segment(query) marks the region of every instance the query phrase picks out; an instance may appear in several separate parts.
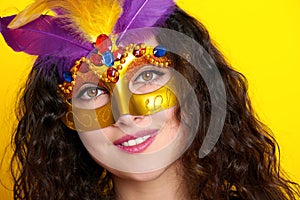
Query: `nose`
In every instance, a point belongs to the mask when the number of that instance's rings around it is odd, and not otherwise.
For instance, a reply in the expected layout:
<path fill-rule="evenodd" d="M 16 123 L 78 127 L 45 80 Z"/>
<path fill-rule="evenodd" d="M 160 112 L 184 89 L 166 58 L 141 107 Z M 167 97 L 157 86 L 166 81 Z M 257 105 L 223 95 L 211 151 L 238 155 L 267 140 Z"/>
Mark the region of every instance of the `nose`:
<path fill-rule="evenodd" d="M 146 116 L 135 116 L 128 114 L 125 114 L 121 115 L 118 119 L 115 124 L 116 125 L 120 127 L 124 127 L 133 126 L 139 125 L 141 122 L 142 124 L 142 122 L 145 117 Z"/>
<path fill-rule="evenodd" d="M 139 131 L 146 129 L 149 127 L 152 127 L 152 121 L 153 123 L 151 116 L 136 116 L 128 114 L 125 114 L 120 116 L 113 126 L 117 127 L 122 130 L 125 134 L 130 134 L 128 135 L 134 134 Z"/>

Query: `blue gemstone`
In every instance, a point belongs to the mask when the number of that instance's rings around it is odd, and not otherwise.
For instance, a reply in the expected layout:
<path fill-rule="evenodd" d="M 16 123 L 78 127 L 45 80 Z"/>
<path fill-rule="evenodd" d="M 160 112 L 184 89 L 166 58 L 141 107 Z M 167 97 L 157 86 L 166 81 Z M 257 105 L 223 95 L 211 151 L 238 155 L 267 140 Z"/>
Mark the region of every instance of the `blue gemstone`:
<path fill-rule="evenodd" d="M 165 55 L 167 51 L 166 50 L 164 47 L 160 46 L 156 46 L 153 50 L 153 52 L 154 56 L 159 57 L 161 57 Z"/>
<path fill-rule="evenodd" d="M 69 83 L 73 81 L 72 74 L 71 72 L 64 72 L 63 75 L 65 81 Z"/>
<path fill-rule="evenodd" d="M 113 54 L 109 51 L 105 51 L 107 52 L 104 52 L 102 56 L 103 58 L 103 62 L 106 66 L 110 67 L 114 65 L 114 59 Z"/>

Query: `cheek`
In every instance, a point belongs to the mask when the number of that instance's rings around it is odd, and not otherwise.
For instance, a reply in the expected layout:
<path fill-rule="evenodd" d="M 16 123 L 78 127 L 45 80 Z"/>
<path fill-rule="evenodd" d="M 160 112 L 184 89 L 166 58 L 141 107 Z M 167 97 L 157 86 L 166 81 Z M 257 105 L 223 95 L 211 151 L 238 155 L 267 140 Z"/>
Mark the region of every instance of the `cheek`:
<path fill-rule="evenodd" d="M 176 161 L 180 157 L 187 147 L 184 144 L 187 139 L 185 136 L 185 132 L 182 126 L 178 121 L 175 114 L 177 107 L 173 107 L 151 115 L 152 123 L 149 127 L 159 128 L 160 132 L 155 140 L 146 151 L 140 154 L 129 154 L 120 150 L 113 145 L 112 141 L 124 135 L 118 127 L 111 126 L 98 130 L 80 133 L 79 135 L 85 147 L 91 156 L 97 163 L 118 176 L 127 176 L 127 175 L 136 180 L 148 180 L 161 173 L 160 169 L 164 169 L 168 166 Z M 140 173 L 144 173 L 144 175 L 139 175 Z"/>
<path fill-rule="evenodd" d="M 175 128 L 179 126 L 179 122 L 176 116 L 176 114 L 177 106 L 174 106 L 170 108 L 157 113 L 151 115 L 152 120 L 156 122 L 156 123 L 160 123 L 162 125 L 159 127 L 173 127 Z"/>
<path fill-rule="evenodd" d="M 100 130 L 98 130 L 86 132 L 79 133 L 79 136 L 83 144 L 91 156 L 92 158 L 93 156 L 94 160 L 98 162 L 101 159 L 98 159 L 104 156 L 109 156 L 107 155 L 108 153 L 107 148 L 112 145 L 106 138 L 100 128 Z"/>

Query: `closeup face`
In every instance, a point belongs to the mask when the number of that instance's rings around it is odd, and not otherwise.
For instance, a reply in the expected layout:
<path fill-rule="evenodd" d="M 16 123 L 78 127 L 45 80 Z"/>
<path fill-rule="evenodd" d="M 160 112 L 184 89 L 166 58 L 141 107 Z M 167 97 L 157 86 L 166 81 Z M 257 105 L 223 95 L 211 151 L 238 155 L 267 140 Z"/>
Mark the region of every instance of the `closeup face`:
<path fill-rule="evenodd" d="M 201 120 L 206 121 L 209 125 L 206 133 L 202 133 L 205 137 L 199 150 L 199 157 L 203 159 L 213 148 L 221 134 L 226 114 L 226 91 L 219 71 L 209 54 L 194 40 L 180 33 L 167 29 L 138 29 L 126 34 L 118 46 L 114 45 L 113 39 L 105 41 L 100 34 L 95 44 L 95 48 L 86 58 L 76 62 L 68 74 L 64 75 L 65 82 L 59 85 L 67 100 L 68 111 L 62 119 L 66 126 L 77 131 L 85 147 L 96 162 L 115 174 L 147 174 L 163 170 L 179 159 L 192 143 L 198 131 Z M 190 77 L 198 77 L 198 72 L 206 84 L 211 103 L 210 119 L 202 119 L 199 107 L 198 97 L 201 89 L 197 87 L 197 80 L 190 80 Z M 153 34 L 159 33 L 160 40 L 153 39 Z M 161 41 L 168 49 L 160 46 L 157 41 Z M 172 41 L 179 41 L 173 44 Z M 181 73 L 175 69 L 180 69 Z"/>
<path fill-rule="evenodd" d="M 73 97 L 71 98 L 73 118 L 77 117 L 86 120 L 83 125 L 82 120 L 74 121 L 76 127 L 79 127 L 79 136 L 92 157 L 101 165 L 112 171 L 131 173 L 146 173 L 165 168 L 179 158 L 185 149 L 186 138 L 184 128 L 180 123 L 175 113 L 179 106 L 179 102 L 176 93 L 176 83 L 177 75 L 175 70 L 171 66 L 157 66 L 151 63 L 144 57 L 139 57 L 132 60 L 120 70 L 119 80 L 115 83 L 108 83 L 99 79 L 99 76 L 93 71 L 89 71 L 81 74 L 77 74 L 76 84 L 73 90 Z"/>
<path fill-rule="evenodd" d="M 147 174 L 165 169 L 181 157 L 192 143 L 199 129 L 199 124 L 204 120 L 208 125 L 206 133 L 200 133 L 205 135 L 199 151 L 199 157 L 203 158 L 214 148 L 222 131 L 225 119 L 227 106 L 225 85 L 217 67 L 208 53 L 194 40 L 180 33 L 167 29 L 151 28 L 147 29 L 143 28 L 126 33 L 117 47 L 112 37 L 105 41 L 100 34 L 95 44 L 95 48 L 86 58 L 76 62 L 68 74 L 64 74 L 65 83 L 59 85 L 67 100 L 68 111 L 62 119 L 66 126 L 77 131 L 85 147 L 96 162 L 115 174 Z M 197 84 L 199 80 L 191 80 L 191 77 L 197 77 L 198 72 L 206 85 L 210 100 L 210 119 L 201 119 L 198 96 L 201 89 Z M 180 69 L 181 73 L 174 69 Z M 160 46 L 157 41 L 164 45 Z"/>
<path fill-rule="evenodd" d="M 139 38 L 142 40 L 117 44 L 110 36 L 109 41 L 102 40 L 95 43 L 95 49 L 89 55 L 77 62 L 70 72 L 72 79 L 67 83 L 60 85 L 60 89 L 64 92 L 67 99 L 68 111 L 62 120 L 68 127 L 77 131 L 85 147 L 96 162 L 115 174 L 147 174 L 162 171 L 178 160 L 192 143 L 196 135 L 200 121 L 199 105 L 197 96 L 193 87 L 194 83 L 188 80 L 185 73 L 190 72 L 187 68 L 193 66 L 200 74 L 206 70 L 212 73 L 212 77 L 203 76 L 204 81 L 216 80 L 218 73 L 217 68 L 198 43 L 185 37 L 185 48 L 166 49 L 158 44 L 156 40 L 145 40 L 144 33 L 143 29 L 137 37 L 136 31 L 129 38 L 134 35 L 133 39 Z M 220 112 L 216 112 L 215 107 L 219 108 L 222 98 L 217 98 L 212 88 L 208 88 L 212 99 L 212 113 L 206 138 L 203 142 L 204 146 L 203 151 L 206 155 L 218 139 L 219 129 L 218 122 L 223 123 L 219 120 Z M 158 30 L 167 32 L 163 35 L 175 37 L 170 41 L 180 41 L 184 39 L 182 35 L 164 30 Z M 199 55 L 195 57 L 187 56 L 195 54 Z M 203 59 L 199 66 L 199 58 Z M 174 69 L 180 69 L 181 73 Z"/>
<path fill-rule="evenodd" d="M 137 58 L 121 70 L 118 82 L 113 84 L 102 81 L 94 72 L 88 72 L 81 74 L 77 74 L 77 82 L 73 90 L 72 107 L 73 116 L 79 116 L 82 118 L 87 118 L 86 112 L 82 114 L 82 109 L 90 111 L 90 123 L 83 124 L 81 121 L 75 121 L 76 127 L 80 127 L 79 131 L 81 138 L 94 130 L 100 131 L 107 138 L 105 139 L 120 151 L 131 154 L 150 152 L 154 152 L 162 148 L 175 138 L 179 125 L 176 119 L 175 112 L 178 105 L 174 89 L 174 70 L 170 67 L 163 67 L 150 64 L 145 58 Z M 94 128 L 97 126 L 86 126 L 86 124 L 94 124 L 98 124 L 99 128 Z M 89 145 L 95 138 L 91 140 L 87 137 L 85 137 Z"/>
<path fill-rule="evenodd" d="M 77 131 L 84 145 L 95 161 L 115 174 L 147 174 L 163 170 L 178 159 L 190 145 L 196 133 L 190 133 L 186 124 L 181 122 L 177 111 L 181 106 L 182 100 L 181 89 L 193 91 L 183 76 L 174 69 L 174 64 L 163 47 L 157 45 L 131 44 L 125 47 L 111 47 L 103 53 L 99 48 L 93 51 L 72 70 L 76 72 L 71 76 L 76 79 L 72 87 L 72 94 L 67 102 L 69 109 L 63 120 L 68 127 Z M 112 59 L 108 63 L 105 57 L 111 52 Z M 196 98 L 194 93 L 190 98 Z M 120 51 L 121 55 L 116 54 Z"/>

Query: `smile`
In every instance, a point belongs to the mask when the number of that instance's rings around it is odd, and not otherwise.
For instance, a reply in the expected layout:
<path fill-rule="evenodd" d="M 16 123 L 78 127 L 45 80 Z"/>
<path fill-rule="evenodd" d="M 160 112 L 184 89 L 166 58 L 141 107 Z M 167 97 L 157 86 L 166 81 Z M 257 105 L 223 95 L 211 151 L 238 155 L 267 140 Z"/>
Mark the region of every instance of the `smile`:
<path fill-rule="evenodd" d="M 147 136 L 136 138 L 138 139 L 130 140 L 128 142 L 124 142 L 120 144 L 123 146 L 135 146 L 135 145 L 143 143 L 145 141 L 150 137 L 152 136 L 149 135 L 145 135 Z"/>
<path fill-rule="evenodd" d="M 148 130 L 146 131 L 141 131 L 137 133 L 134 135 L 127 135 L 113 142 L 113 144 L 123 151 L 127 152 L 128 153 L 140 153 L 147 149 L 147 148 L 154 140 L 154 139 L 158 132 L 158 130 Z"/>

